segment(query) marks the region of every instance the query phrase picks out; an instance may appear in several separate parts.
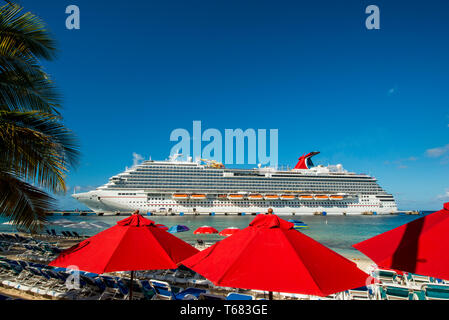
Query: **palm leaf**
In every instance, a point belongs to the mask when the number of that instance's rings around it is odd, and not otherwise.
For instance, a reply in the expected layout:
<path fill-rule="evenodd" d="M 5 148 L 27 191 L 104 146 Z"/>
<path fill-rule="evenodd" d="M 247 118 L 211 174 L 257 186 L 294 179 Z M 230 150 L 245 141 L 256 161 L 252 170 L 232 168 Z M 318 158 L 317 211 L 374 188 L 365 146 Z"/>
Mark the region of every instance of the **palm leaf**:
<path fill-rule="evenodd" d="M 60 98 L 56 92 L 55 87 L 48 74 L 44 72 L 39 63 L 39 58 L 52 59 L 56 53 L 55 44 L 41 19 L 30 13 L 22 13 L 22 8 L 17 5 L 6 5 L 0 8 L 0 105 L 3 110 L 18 110 L 22 111 L 37 110 L 59 114 Z"/>
<path fill-rule="evenodd" d="M 25 72 L 25 70 L 17 70 L 0 73 L 0 103 L 1 109 L 13 111 L 15 110 L 22 111 L 27 111 L 36 110 L 50 113 L 59 114 L 60 103 L 59 102 L 59 95 L 55 92 L 55 88 L 52 82 L 44 73 L 40 74 L 37 72 L 33 74 L 28 73 L 26 77 L 22 77 L 17 73 L 21 72 Z"/>
<path fill-rule="evenodd" d="M 66 188 L 64 179 L 69 167 L 75 167 L 78 162 L 79 153 L 75 137 L 71 131 L 67 129 L 59 122 L 59 118 L 55 115 L 43 113 L 35 111 L 31 112 L 16 112 L 0 111 L 0 151 L 2 154 L 1 164 L 9 170 L 13 170 L 19 176 L 28 181 L 33 181 L 44 187 L 49 189 L 53 192 L 65 192 Z"/>
<path fill-rule="evenodd" d="M 56 48 L 56 44 L 50 35 L 46 24 L 37 16 L 30 12 L 22 13 L 23 8 L 16 4 L 12 5 L 8 4 L 0 7 L 0 40 L 1 38 L 0 45 L 3 46 L 3 43 L 7 44 L 12 49 L 24 55 L 50 60 L 55 57 Z"/>
<path fill-rule="evenodd" d="M 24 228 L 33 231 L 39 230 L 46 221 L 46 212 L 54 208 L 54 199 L 48 196 L 46 193 L 30 184 L 23 181 L 11 174 L 0 171 L 0 215 L 6 217 L 20 228 Z"/>

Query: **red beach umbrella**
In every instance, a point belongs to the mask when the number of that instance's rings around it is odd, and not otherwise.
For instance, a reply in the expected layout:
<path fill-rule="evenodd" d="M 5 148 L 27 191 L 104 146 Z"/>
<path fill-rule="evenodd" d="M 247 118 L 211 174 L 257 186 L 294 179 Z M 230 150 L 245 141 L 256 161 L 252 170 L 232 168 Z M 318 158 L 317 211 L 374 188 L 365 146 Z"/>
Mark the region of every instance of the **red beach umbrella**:
<path fill-rule="evenodd" d="M 234 227 L 231 227 L 224 229 L 221 231 L 219 233 L 220 236 L 226 236 L 224 237 L 230 236 L 234 234 L 240 230 L 239 228 Z"/>
<path fill-rule="evenodd" d="M 198 228 L 192 233 L 195 234 L 213 234 L 218 233 L 218 230 L 210 226 L 203 226 Z"/>
<path fill-rule="evenodd" d="M 443 210 L 425 216 L 366 240 L 352 246 L 369 257 L 380 267 L 404 271 L 444 279 L 449 279 L 449 256 L 447 253 L 449 249 L 449 203 L 446 203 Z"/>
<path fill-rule="evenodd" d="M 97 234 L 64 251 L 48 265 L 66 268 L 70 266 L 76 266 L 81 270 L 100 274 L 108 272 L 123 271 L 131 271 L 131 278 L 135 270 L 175 269 L 181 261 L 200 251 L 177 237 L 157 227 L 154 222 L 138 214 L 135 214 L 118 222 L 116 225 Z"/>
<path fill-rule="evenodd" d="M 182 264 L 195 271 L 219 286 L 279 292 L 284 292 L 323 296 L 366 285 L 369 276 L 358 268 L 356 264 L 294 229 L 293 224 L 281 219 L 275 215 L 258 215 L 246 228 L 183 261 Z"/>

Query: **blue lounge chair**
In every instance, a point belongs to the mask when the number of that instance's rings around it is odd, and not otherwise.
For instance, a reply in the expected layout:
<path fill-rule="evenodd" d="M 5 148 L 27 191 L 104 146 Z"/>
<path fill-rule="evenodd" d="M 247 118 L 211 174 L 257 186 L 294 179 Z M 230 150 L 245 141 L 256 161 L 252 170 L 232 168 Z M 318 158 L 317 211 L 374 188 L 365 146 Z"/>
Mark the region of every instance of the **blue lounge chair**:
<path fill-rule="evenodd" d="M 230 293 L 226 296 L 226 300 L 255 300 L 254 296 L 246 294 L 235 293 L 233 292 L 234 293 Z"/>
<path fill-rule="evenodd" d="M 151 300 L 156 293 L 155 292 L 153 288 L 149 282 L 145 280 L 138 280 L 138 284 L 140 285 L 142 291 L 143 297 L 146 300 Z"/>
<path fill-rule="evenodd" d="M 170 300 L 174 300 L 176 299 L 175 295 L 180 292 L 180 288 L 178 287 L 172 287 L 168 282 L 155 280 L 150 280 L 150 283 L 153 288 L 155 292 L 153 299 Z"/>
<path fill-rule="evenodd" d="M 201 294 L 207 294 L 209 290 L 194 288 L 190 287 L 186 289 L 181 291 L 175 295 L 175 300 L 198 300 Z"/>
<path fill-rule="evenodd" d="M 445 285 L 427 284 L 422 286 L 421 293 L 423 293 L 425 299 L 421 299 L 424 300 L 449 300 L 449 286 Z"/>
<path fill-rule="evenodd" d="M 379 289 L 380 299 L 385 300 L 414 300 L 414 295 L 413 291 L 406 287 L 387 285 L 382 285 L 384 286 L 379 286 Z"/>
<path fill-rule="evenodd" d="M 395 284 L 402 283 L 402 277 L 398 275 L 396 271 L 390 270 L 378 269 L 373 272 L 373 277 L 379 279 L 382 283 L 391 284 Z"/>
<path fill-rule="evenodd" d="M 434 283 L 436 282 L 435 278 L 434 278 L 427 276 L 420 275 L 412 273 L 407 273 L 404 278 L 406 284 L 411 287 L 420 288 L 423 284 L 427 284 Z"/>

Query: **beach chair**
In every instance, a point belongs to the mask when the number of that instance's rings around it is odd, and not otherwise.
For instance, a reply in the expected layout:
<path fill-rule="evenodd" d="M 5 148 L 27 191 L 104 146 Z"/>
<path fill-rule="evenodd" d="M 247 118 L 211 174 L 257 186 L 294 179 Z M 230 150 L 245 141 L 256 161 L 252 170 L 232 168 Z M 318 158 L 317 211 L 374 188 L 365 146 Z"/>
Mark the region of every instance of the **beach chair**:
<path fill-rule="evenodd" d="M 138 282 L 140 286 L 145 300 L 151 300 L 156 293 L 155 292 L 153 288 L 149 282 L 145 280 L 138 280 Z"/>
<path fill-rule="evenodd" d="M 27 242 L 28 240 L 28 239 L 23 237 L 18 234 L 14 234 L 12 235 L 13 239 L 14 240 L 18 242 L 18 243 Z"/>
<path fill-rule="evenodd" d="M 383 283 L 388 284 L 398 284 L 402 283 L 402 277 L 398 275 L 396 271 L 390 270 L 378 269 L 373 271 L 373 277 L 379 280 Z"/>
<path fill-rule="evenodd" d="M 154 275 L 154 279 L 162 281 L 168 281 L 173 280 L 173 274 L 174 274 L 176 270 L 175 269 L 171 270 L 170 269 L 168 270 L 163 270 L 159 273 Z"/>
<path fill-rule="evenodd" d="M 359 287 L 361 288 L 352 289 L 345 292 L 344 299 L 347 300 L 370 300 L 374 299 L 374 294 L 372 289 L 367 287 Z"/>
<path fill-rule="evenodd" d="M 420 275 L 412 273 L 407 273 L 404 277 L 406 285 L 412 288 L 418 289 L 419 288 L 424 284 L 428 284 L 436 282 L 434 278 L 427 276 Z"/>
<path fill-rule="evenodd" d="M 426 284 L 424 284 L 419 292 L 415 292 L 415 296 L 417 300 L 449 300 L 449 285 Z"/>
<path fill-rule="evenodd" d="M 153 288 L 155 292 L 155 294 L 152 299 L 155 300 L 175 300 L 175 296 L 181 289 L 178 287 L 173 287 L 167 282 L 155 280 L 149 280 L 149 282 Z"/>
<path fill-rule="evenodd" d="M 120 297 L 121 300 L 128 300 L 130 292 L 128 286 L 127 286 L 122 282 L 120 278 L 116 278 L 115 281 L 117 285 L 119 296 L 114 296 L 114 299 L 117 299 L 117 297 Z M 134 292 L 133 293 L 133 298 L 138 296 L 140 292 L 136 291 Z M 134 287 L 133 288 L 134 290 Z"/>
<path fill-rule="evenodd" d="M 71 232 L 73 233 L 75 237 L 80 238 L 82 237 L 76 232 L 74 231 Z"/>
<path fill-rule="evenodd" d="M 175 294 L 175 300 L 198 300 L 201 294 L 208 294 L 209 292 L 208 290 L 196 288 L 189 287 Z"/>
<path fill-rule="evenodd" d="M 194 277 L 189 278 L 187 281 L 188 284 L 194 286 L 209 286 L 213 283 L 211 281 L 205 278 L 199 274 L 197 273 L 196 273 L 192 276 Z"/>
<path fill-rule="evenodd" d="M 379 286 L 379 291 L 380 299 L 385 300 L 413 300 L 414 298 L 413 290 L 407 287 L 390 285 L 381 285 L 383 286 Z"/>
<path fill-rule="evenodd" d="M 226 300 L 255 300 L 255 297 L 251 295 L 245 294 L 243 294 L 232 292 L 226 296 Z"/>
<path fill-rule="evenodd" d="M 171 276 L 170 280 L 167 279 L 167 280 L 177 284 L 187 284 L 189 279 L 191 279 L 193 276 L 193 272 L 187 270 L 183 270 L 178 268 L 175 273 Z"/>
<path fill-rule="evenodd" d="M 0 246 L 0 252 L 5 253 L 9 253 L 12 249 L 14 246 L 14 244 L 4 243 L 3 242 Z"/>
<path fill-rule="evenodd" d="M 103 291 L 99 298 L 99 300 L 110 300 L 114 299 L 117 295 L 121 295 L 117 284 L 114 279 L 114 278 L 107 276 L 100 276 L 99 278 L 105 286 Z"/>
<path fill-rule="evenodd" d="M 225 300 L 227 299 L 223 296 L 217 295 L 206 293 L 201 293 L 198 299 L 199 300 Z"/>
<path fill-rule="evenodd" d="M 67 233 L 69 237 L 73 238 L 77 238 L 76 237 L 73 233 L 74 232 L 69 231 L 66 231 L 66 233 Z"/>

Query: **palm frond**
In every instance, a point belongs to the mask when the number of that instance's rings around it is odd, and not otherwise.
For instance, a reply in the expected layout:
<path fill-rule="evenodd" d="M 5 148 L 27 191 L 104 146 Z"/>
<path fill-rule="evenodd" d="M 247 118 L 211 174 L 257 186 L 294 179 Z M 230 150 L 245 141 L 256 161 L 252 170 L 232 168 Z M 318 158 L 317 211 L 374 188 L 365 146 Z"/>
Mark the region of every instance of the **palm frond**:
<path fill-rule="evenodd" d="M 55 44 L 47 30 L 45 24 L 36 16 L 28 12 L 22 14 L 22 8 L 17 5 L 5 5 L 0 8 L 0 105 L 3 110 L 15 110 L 24 111 L 37 110 L 50 113 L 59 114 L 60 105 L 60 97 L 50 77 L 43 69 L 39 62 L 39 58 L 50 59 L 55 55 Z"/>
<path fill-rule="evenodd" d="M 29 12 L 22 13 L 23 8 L 16 4 L 12 5 L 8 4 L 0 7 L 0 46 L 7 46 L 19 54 L 50 60 L 55 57 L 56 47 L 55 42 L 49 33 L 46 25 L 39 17 Z"/>
<path fill-rule="evenodd" d="M 34 72 L 35 74 L 28 73 L 26 77 L 22 77 L 18 75 L 18 72 L 26 72 L 22 68 L 21 70 L 17 70 L 0 73 L 0 104 L 3 110 L 8 110 L 12 111 L 16 110 L 21 111 L 27 111 L 36 110 L 49 113 L 59 114 L 60 105 L 59 101 L 60 99 L 59 95 L 55 92 L 55 88 L 52 82 L 45 73 Z"/>
<path fill-rule="evenodd" d="M 54 192 L 66 192 L 66 187 L 64 179 L 69 167 L 75 167 L 78 162 L 79 153 L 76 140 L 72 132 L 64 127 L 59 121 L 57 116 L 36 111 L 32 112 L 16 112 L 0 111 L 0 151 L 2 155 L 0 162 L 7 170 L 12 171 L 19 176 L 28 181 L 34 181 L 43 187 L 49 189 Z"/>
<path fill-rule="evenodd" d="M 46 212 L 54 208 L 54 199 L 48 196 L 46 193 L 30 184 L 23 181 L 11 174 L 0 171 L 0 215 L 7 218 L 12 222 L 18 225 L 19 228 L 24 228 L 33 231 L 39 230 L 46 221 Z"/>

